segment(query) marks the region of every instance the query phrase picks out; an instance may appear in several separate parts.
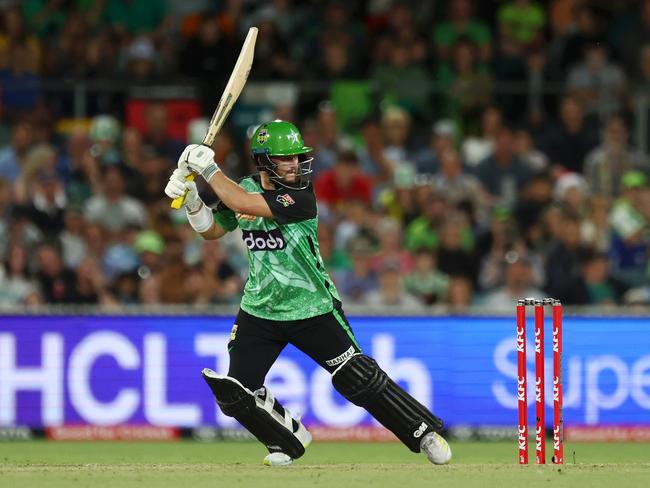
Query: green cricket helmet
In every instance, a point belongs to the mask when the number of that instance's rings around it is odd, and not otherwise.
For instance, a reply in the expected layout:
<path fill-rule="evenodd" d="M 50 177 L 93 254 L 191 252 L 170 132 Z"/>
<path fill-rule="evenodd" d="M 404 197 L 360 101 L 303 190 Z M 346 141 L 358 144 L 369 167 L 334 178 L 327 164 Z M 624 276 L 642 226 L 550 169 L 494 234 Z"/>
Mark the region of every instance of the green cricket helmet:
<path fill-rule="evenodd" d="M 252 156 L 259 171 L 266 171 L 273 182 L 288 188 L 299 189 L 305 189 L 309 184 L 311 172 L 311 164 L 314 158 L 305 156 L 314 149 L 305 145 L 301 135 L 296 126 L 289 122 L 280 120 L 275 120 L 260 125 L 252 136 L 251 145 Z M 289 183 L 284 177 L 279 175 L 277 171 L 278 164 L 271 159 L 272 157 L 289 156 L 298 155 L 298 167 L 296 171 L 296 181 Z"/>

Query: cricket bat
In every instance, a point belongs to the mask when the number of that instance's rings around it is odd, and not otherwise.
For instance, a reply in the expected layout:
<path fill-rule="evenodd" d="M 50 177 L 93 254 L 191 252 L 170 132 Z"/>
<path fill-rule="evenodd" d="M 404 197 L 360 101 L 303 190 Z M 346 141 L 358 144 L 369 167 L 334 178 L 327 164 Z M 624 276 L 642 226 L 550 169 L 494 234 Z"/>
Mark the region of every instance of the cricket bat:
<path fill-rule="evenodd" d="M 232 108 L 239 96 L 247 80 L 252 65 L 256 40 L 258 31 L 257 27 L 251 27 L 249 30 L 233 70 L 222 95 L 209 123 L 208 129 L 202 141 L 202 145 L 211 147 L 216 137 L 223 125 Z M 181 207 L 185 199 L 184 195 L 173 200 L 171 207 L 177 209 Z M 195 178 L 193 174 L 186 178 L 191 181 Z"/>

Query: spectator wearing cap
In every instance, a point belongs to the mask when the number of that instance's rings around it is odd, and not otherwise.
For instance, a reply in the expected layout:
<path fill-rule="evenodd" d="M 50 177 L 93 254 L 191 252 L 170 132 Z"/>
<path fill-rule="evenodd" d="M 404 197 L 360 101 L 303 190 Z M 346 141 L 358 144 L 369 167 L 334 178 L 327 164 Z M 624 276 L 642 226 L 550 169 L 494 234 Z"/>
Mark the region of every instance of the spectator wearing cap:
<path fill-rule="evenodd" d="M 528 297 L 541 299 L 545 296 L 544 292 L 533 285 L 533 278 L 530 263 L 525 257 L 519 256 L 515 251 L 507 254 L 503 257 L 505 268 L 505 282 L 503 286 L 486 294 L 481 303 L 486 307 L 496 309 L 510 309 L 517 300 L 523 297 Z"/>
<path fill-rule="evenodd" d="M 544 9 L 538 4 L 529 0 L 512 0 L 501 5 L 497 12 L 497 16 L 501 38 L 501 49 L 504 55 L 511 57 L 521 56 L 524 50 L 534 43 L 539 43 L 543 38 L 543 29 L 546 23 L 546 14 Z"/>
<path fill-rule="evenodd" d="M 476 175 L 493 201 L 509 206 L 513 205 L 517 197 L 518 189 L 523 187 L 526 182 L 531 178 L 533 173 L 525 163 L 515 153 L 512 129 L 502 126 L 496 138 L 494 151 L 489 157 L 480 162 L 476 168 Z"/>
<path fill-rule="evenodd" d="M 364 305 L 375 308 L 385 308 L 389 307 L 410 312 L 423 310 L 424 308 L 420 301 L 405 290 L 401 275 L 403 270 L 398 261 L 387 260 L 383 262 L 379 269 L 378 289 L 367 293 L 362 303 Z"/>
<path fill-rule="evenodd" d="M 559 238 L 551 242 L 549 251 L 546 257 L 546 283 L 545 290 L 549 295 L 567 304 L 575 304 L 581 301 L 579 286 L 582 274 L 582 261 L 587 255 L 589 250 L 582 246 L 580 230 L 580 220 L 576 217 L 564 213 L 561 223 Z"/>
<path fill-rule="evenodd" d="M 112 165 L 120 163 L 120 155 L 118 146 L 118 142 L 120 138 L 121 130 L 120 124 L 116 118 L 110 115 L 105 114 L 101 114 L 94 117 L 91 121 L 89 132 L 91 141 L 90 154 L 100 165 Z"/>
<path fill-rule="evenodd" d="M 647 255 L 648 235 L 648 210 L 650 206 L 650 190 L 647 178 L 642 172 L 632 171 L 624 174 L 621 180 L 622 195 L 614 204 L 611 211 L 609 220 L 612 231 L 610 255 L 612 269 L 615 276 L 630 286 L 639 286 L 645 282 L 645 271 L 648 259 Z"/>
<path fill-rule="evenodd" d="M 454 148 L 456 136 L 456 128 L 454 122 L 448 119 L 441 119 L 433 125 L 428 147 L 421 150 L 417 153 L 414 159 L 415 167 L 418 173 L 431 175 L 438 172 L 440 164 L 440 157 L 441 153 Z"/>
<path fill-rule="evenodd" d="M 371 198 L 372 185 L 370 180 L 361 170 L 358 157 L 354 151 L 346 151 L 338 154 L 334 167 L 324 172 L 316 179 L 315 186 L 315 191 L 318 201 L 324 203 L 334 210 L 348 200 L 359 200 L 369 205 Z"/>
<path fill-rule="evenodd" d="M 633 150 L 628 143 L 628 131 L 626 121 L 619 115 L 614 115 L 607 120 L 604 132 L 604 141 L 589 153 L 585 160 L 585 176 L 589 185 L 594 193 L 610 198 L 617 198 L 620 193 L 619 183 L 623 174 L 629 171 L 643 169 L 649 158 L 641 152 Z"/>
<path fill-rule="evenodd" d="M 141 203 L 134 199 L 125 195 L 125 183 L 121 167 L 116 166 L 109 166 L 103 169 L 103 192 L 90 198 L 86 203 L 84 212 L 85 220 L 90 223 L 98 223 L 111 232 L 118 232 L 130 225 L 144 226 L 147 218 L 146 212 Z"/>
<path fill-rule="evenodd" d="M 589 186 L 583 176 L 575 173 L 565 173 L 557 179 L 553 189 L 553 198 L 563 209 L 567 213 L 581 217 L 583 217 L 589 212 L 589 198 L 591 194 Z"/>

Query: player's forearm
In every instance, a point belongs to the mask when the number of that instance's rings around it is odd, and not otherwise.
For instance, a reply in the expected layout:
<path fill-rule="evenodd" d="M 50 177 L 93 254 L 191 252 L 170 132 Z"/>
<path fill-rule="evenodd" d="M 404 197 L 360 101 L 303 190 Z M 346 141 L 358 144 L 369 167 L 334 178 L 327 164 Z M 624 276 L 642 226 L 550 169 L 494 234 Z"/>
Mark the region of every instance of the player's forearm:
<path fill-rule="evenodd" d="M 257 216 L 269 218 L 272 214 L 268 205 L 262 196 L 257 193 L 249 193 L 220 171 L 211 177 L 208 183 L 223 203 L 230 209 L 237 213 Z"/>
<path fill-rule="evenodd" d="M 218 239 L 222 237 L 227 233 L 225 229 L 223 229 L 220 225 L 215 222 L 209 230 L 198 234 L 200 234 L 204 240 L 214 240 Z"/>

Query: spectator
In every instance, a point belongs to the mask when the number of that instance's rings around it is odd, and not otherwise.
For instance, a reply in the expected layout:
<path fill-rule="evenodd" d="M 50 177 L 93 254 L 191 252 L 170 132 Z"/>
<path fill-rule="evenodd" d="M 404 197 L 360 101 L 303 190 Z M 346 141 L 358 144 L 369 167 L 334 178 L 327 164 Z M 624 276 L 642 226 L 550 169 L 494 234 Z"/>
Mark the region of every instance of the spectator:
<path fill-rule="evenodd" d="M 541 151 L 535 147 L 534 141 L 529 131 L 523 128 L 520 128 L 515 131 L 514 138 L 514 150 L 516 155 L 523 161 L 524 161 L 533 172 L 538 172 L 546 169 L 548 165 L 548 157 Z"/>
<path fill-rule="evenodd" d="M 13 6 L 3 11 L 3 28 L 0 34 L 0 70 L 8 69 L 10 55 L 15 45 L 23 45 L 27 47 L 28 51 L 26 57 L 28 64 L 28 71 L 35 74 L 39 72 L 42 56 L 41 44 L 37 37 L 28 32 L 25 26 L 23 14 L 18 6 Z"/>
<path fill-rule="evenodd" d="M 386 108 L 382 114 L 381 123 L 384 143 L 383 154 L 384 158 L 390 162 L 393 173 L 400 166 L 406 162 L 411 160 L 411 152 L 409 146 L 409 136 L 411 129 L 411 118 L 407 111 L 397 106 Z"/>
<path fill-rule="evenodd" d="M 330 272 L 334 273 L 348 269 L 351 267 L 350 257 L 343 251 L 335 246 L 334 232 L 331 226 L 323 222 L 319 224 L 318 231 L 318 246 L 326 268 Z"/>
<path fill-rule="evenodd" d="M 331 209 L 335 209 L 346 201 L 353 199 L 369 204 L 371 197 L 371 183 L 368 177 L 361 171 L 358 158 L 354 152 L 341 152 L 338 156 L 336 163 L 333 168 L 322 173 L 315 182 L 315 189 L 317 197 L 319 201 L 328 205 Z"/>
<path fill-rule="evenodd" d="M 612 231 L 612 237 L 610 253 L 613 274 L 631 287 L 641 286 L 646 278 L 648 219 L 647 211 L 650 206 L 650 197 L 647 178 L 642 172 L 632 171 L 624 174 L 621 180 L 622 195 L 614 204 L 611 210 L 609 220 Z"/>
<path fill-rule="evenodd" d="M 482 208 L 485 200 L 480 182 L 472 175 L 468 174 L 463 171 L 462 164 L 459 153 L 454 149 L 448 149 L 440 154 L 440 168 L 439 172 L 435 174 L 432 180 L 432 185 L 436 193 L 444 194 L 447 201 L 454 207 L 458 207 L 467 201 L 475 211 Z"/>
<path fill-rule="evenodd" d="M 461 276 L 467 278 L 474 284 L 477 279 L 478 269 L 478 264 L 473 253 L 473 237 L 469 228 L 464 220 L 459 216 L 453 215 L 448 217 L 443 226 L 440 233 L 440 245 L 437 252 L 438 262 L 438 267 L 440 271 L 450 276 Z"/>
<path fill-rule="evenodd" d="M 398 261 L 385 261 L 379 269 L 379 289 L 369 292 L 364 299 L 363 304 L 374 309 L 391 307 L 410 312 L 423 310 L 423 305 L 414 297 L 407 292 L 404 288 L 401 277 L 402 269 Z"/>
<path fill-rule="evenodd" d="M 472 168 L 476 166 L 493 152 L 496 138 L 502 127 L 502 115 L 499 109 L 493 106 L 486 107 L 481 115 L 480 135 L 475 135 L 469 134 L 464 140 L 462 144 L 462 155 L 463 159 L 468 166 Z"/>
<path fill-rule="evenodd" d="M 372 71 L 370 78 L 377 85 L 380 98 L 386 104 L 394 104 L 402 107 L 415 116 L 426 116 L 427 107 L 429 106 L 430 90 L 431 81 L 427 72 L 423 66 L 412 62 L 409 53 L 409 46 L 392 40 L 388 47 L 389 51 L 389 56 L 386 63 L 378 64 Z"/>
<path fill-rule="evenodd" d="M 124 53 L 124 66 L 123 71 L 126 78 L 132 83 L 151 84 L 159 75 L 159 54 L 154 44 L 150 38 L 142 36 L 135 39 L 129 44 Z"/>
<path fill-rule="evenodd" d="M 380 271 L 386 263 L 397 263 L 402 273 L 409 273 L 413 267 L 413 258 L 411 254 L 402 247 L 401 230 L 398 222 L 389 218 L 384 218 L 378 222 L 376 230 L 379 238 L 379 250 L 373 257 L 371 264 L 373 270 Z"/>
<path fill-rule="evenodd" d="M 242 281 L 240 277 L 227 260 L 227 255 L 222 243 L 219 240 L 203 241 L 201 268 L 206 278 L 212 281 L 214 285 L 210 298 L 210 302 L 215 303 L 225 303 L 229 304 L 238 303 L 241 297 Z"/>
<path fill-rule="evenodd" d="M 422 304 L 427 305 L 442 302 L 446 300 L 449 286 L 449 276 L 437 269 L 437 259 L 434 253 L 426 249 L 421 249 L 415 252 L 414 261 L 414 268 L 412 272 L 404 278 L 404 283 L 406 291 L 419 299 Z"/>
<path fill-rule="evenodd" d="M 419 151 L 415 158 L 415 167 L 418 173 L 431 175 L 438 172 L 440 168 L 440 157 L 441 153 L 454 148 L 456 136 L 456 128 L 454 122 L 448 119 L 441 119 L 433 125 L 428 147 Z"/>
<path fill-rule="evenodd" d="M 572 21 L 572 25 L 568 30 L 555 40 L 555 44 L 551 49 L 555 54 L 553 71 L 554 75 L 554 79 L 563 80 L 570 69 L 582 59 L 586 46 L 598 41 L 602 38 L 600 20 L 596 14 L 594 8 L 586 3 L 580 2 L 575 2 L 571 9 Z"/>
<path fill-rule="evenodd" d="M 423 248 L 434 251 L 438 248 L 439 242 L 439 232 L 449 210 L 449 207 L 446 200 L 441 194 L 433 193 L 428 199 L 422 215 L 414 220 L 406 229 L 405 241 L 407 248 L 413 251 Z"/>
<path fill-rule="evenodd" d="M 598 252 L 607 252 L 610 248 L 610 227 L 609 223 L 610 201 L 602 196 L 593 196 L 589 201 L 588 210 L 581 224 L 581 238 L 584 245 Z"/>
<path fill-rule="evenodd" d="M 44 243 L 39 245 L 36 251 L 36 257 L 38 268 L 37 277 L 43 297 L 46 303 L 74 303 L 76 298 L 75 287 L 76 289 L 76 280 L 75 273 L 64 267 L 59 250 L 52 244 Z"/>
<path fill-rule="evenodd" d="M 76 284 L 73 293 L 73 297 L 71 301 L 78 304 L 98 304 L 105 305 L 114 303 L 114 299 L 110 294 L 106 287 L 106 282 L 101 270 L 96 261 L 91 258 L 86 258 L 80 262 L 76 270 Z"/>
<path fill-rule="evenodd" d="M 453 55 L 450 62 L 439 64 L 437 75 L 437 79 L 443 94 L 441 102 L 445 105 L 443 113 L 448 117 L 455 121 L 461 132 L 477 132 L 476 121 L 479 115 L 490 102 L 492 89 L 492 82 L 490 74 L 484 64 L 478 62 L 478 52 L 476 47 L 468 38 L 459 38 L 452 48 Z"/>
<path fill-rule="evenodd" d="M 32 143 L 32 128 L 29 122 L 22 121 L 15 124 L 12 128 L 10 144 L 0 151 L 0 178 L 13 184 L 17 181 L 25 163 L 26 157 Z"/>
<path fill-rule="evenodd" d="M 575 173 L 566 173 L 557 179 L 553 191 L 553 195 L 557 204 L 561 205 L 565 213 L 583 218 L 588 212 L 590 191 L 589 186 L 586 181 L 582 176 Z"/>
<path fill-rule="evenodd" d="M 560 119 L 558 124 L 550 128 L 548 132 L 542 138 L 539 145 L 542 152 L 548 155 L 551 166 L 555 167 L 559 171 L 570 171 L 578 173 L 583 173 L 583 164 L 587 155 L 597 144 L 597 133 L 585 119 L 582 106 L 574 97 L 564 97 L 560 105 Z"/>
<path fill-rule="evenodd" d="M 42 143 L 32 146 L 28 152 L 19 176 L 14 187 L 14 195 L 17 203 L 26 204 L 33 197 L 38 178 L 47 174 L 53 180 L 57 179 L 55 172 L 57 165 L 57 154 L 55 149 L 51 145 Z M 58 189 L 61 197 L 64 198 L 63 190 L 63 186 L 60 184 Z"/>
<path fill-rule="evenodd" d="M 588 253 L 582 245 L 580 237 L 580 222 L 576 217 L 565 215 L 562 220 L 559 238 L 552 242 L 547 256 L 546 273 L 547 280 L 545 289 L 549 295 L 562 301 L 563 304 L 575 304 L 581 301 L 579 288 L 582 271 L 582 261 Z"/>
<path fill-rule="evenodd" d="M 300 75 L 298 67 L 290 55 L 290 46 L 286 39 L 283 38 L 276 25 L 271 19 L 261 21 L 257 26 L 259 30 L 258 37 L 258 43 L 256 43 L 256 56 L 260 56 L 267 61 L 256 67 L 252 74 L 255 78 L 267 80 L 287 80 L 294 79 Z"/>
<path fill-rule="evenodd" d="M 90 154 L 100 165 L 111 165 L 120 163 L 120 155 L 118 145 L 121 132 L 120 125 L 116 118 L 110 115 L 101 114 L 94 117 L 91 121 L 89 132 L 92 144 L 90 150 Z"/>
<path fill-rule="evenodd" d="M 63 262 L 65 267 L 72 269 L 76 268 L 82 260 L 86 257 L 87 253 L 86 244 L 83 237 L 84 226 L 83 213 L 81 208 L 77 206 L 69 206 L 65 209 L 64 218 L 64 230 L 59 234 L 59 238 L 61 245 Z"/>
<path fill-rule="evenodd" d="M 608 118 L 604 132 L 604 141 L 587 155 L 585 162 L 585 175 L 588 183 L 594 193 L 610 198 L 617 198 L 620 194 L 619 182 L 623 174 L 629 171 L 645 169 L 648 159 L 643 153 L 633 150 L 628 144 L 628 135 L 627 124 L 621 116 L 616 115 Z"/>
<path fill-rule="evenodd" d="M 55 238 L 64 229 L 64 210 L 67 202 L 63 183 L 52 171 L 47 169 L 39 172 L 32 187 L 30 207 L 31 219 L 46 237 L 51 238 Z"/>
<path fill-rule="evenodd" d="M 0 70 L 0 86 L 2 86 L 0 101 L 2 105 L 3 119 L 14 122 L 30 113 L 42 99 L 42 93 L 41 80 L 39 76 L 30 71 L 30 50 L 26 44 L 14 44 L 10 51 L 11 63 L 8 69 Z"/>
<path fill-rule="evenodd" d="M 540 42 L 543 37 L 543 29 L 546 23 L 546 14 L 543 8 L 539 4 L 526 0 L 513 0 L 502 5 L 497 12 L 500 34 L 500 44 L 502 52 L 505 56 L 512 57 L 521 57 L 525 49 L 532 45 Z"/>
<path fill-rule="evenodd" d="M 42 302 L 36 282 L 30 278 L 28 271 L 28 254 L 26 249 L 20 245 L 12 245 L 9 250 L 7 259 L 3 266 L 0 266 L 0 304 L 38 304 Z"/>
<path fill-rule="evenodd" d="M 145 113 L 145 120 L 146 130 L 143 138 L 144 146 L 150 149 L 155 154 L 166 158 L 170 164 L 176 161 L 184 149 L 184 142 L 170 136 L 170 125 L 168 109 L 164 102 L 153 102 L 148 104 Z"/>
<path fill-rule="evenodd" d="M 526 258 L 518 256 L 516 252 L 507 256 L 505 267 L 505 284 L 498 289 L 488 293 L 485 297 L 482 303 L 484 306 L 495 309 L 511 309 L 514 303 L 522 297 L 528 297 L 540 299 L 544 297 L 545 293 L 533 286 L 532 276 L 530 263 Z"/>
<path fill-rule="evenodd" d="M 109 231 L 116 232 L 123 230 L 129 225 L 145 226 L 146 218 L 146 212 L 141 203 L 134 199 L 125 195 L 125 184 L 122 169 L 117 166 L 110 166 L 104 169 L 104 186 L 102 194 L 96 195 L 89 199 L 85 206 L 84 214 L 86 222 L 93 223 L 99 223 Z"/>
<path fill-rule="evenodd" d="M 490 62 L 492 52 L 491 39 L 491 34 L 488 26 L 482 21 L 472 17 L 472 5 L 470 0 L 452 0 L 449 7 L 449 13 L 448 20 L 440 23 L 434 27 L 433 36 L 433 40 L 437 55 L 442 61 L 450 61 L 452 57 L 451 47 L 457 42 L 460 37 L 465 37 L 471 40 L 479 49 L 479 58 L 484 62 Z"/>
<path fill-rule="evenodd" d="M 344 298 L 346 302 L 349 301 L 356 304 L 363 302 L 367 293 L 375 291 L 378 287 L 377 274 L 372 270 L 371 263 L 373 252 L 371 245 L 365 238 L 361 237 L 351 241 L 349 245 L 351 268 L 342 270 L 333 274 L 337 288 Z"/>
<path fill-rule="evenodd" d="M 462 277 L 452 277 L 449 282 L 446 304 L 448 308 L 448 312 L 452 314 L 465 313 L 471 305 L 473 297 L 473 290 L 471 281 Z"/>
<path fill-rule="evenodd" d="M 619 66 L 608 59 L 608 48 L 603 42 L 596 42 L 587 46 L 582 62 L 571 69 L 567 81 L 567 91 L 582 103 L 588 116 L 597 116 L 600 120 L 604 120 L 623 109 L 625 104 L 625 91 L 627 82 L 625 74 Z"/>
<path fill-rule="evenodd" d="M 594 253 L 586 258 L 583 263 L 582 270 L 581 290 L 583 294 L 582 300 L 582 304 L 591 305 L 614 305 L 622 303 L 622 298 L 627 288 L 622 282 L 610 276 L 609 269 L 608 258 L 606 254 L 598 253 Z"/>
<path fill-rule="evenodd" d="M 626 71 L 634 76 L 638 73 L 638 65 L 639 55 L 643 45 L 650 44 L 650 0 L 643 0 L 639 3 L 638 12 L 634 17 L 634 24 L 627 31 L 625 36 L 623 37 L 620 50 Z"/>
<path fill-rule="evenodd" d="M 494 151 L 492 155 L 480 162 L 476 168 L 476 175 L 494 201 L 507 206 L 513 206 L 517 197 L 517 189 L 522 187 L 532 176 L 532 172 L 528 167 L 515 153 L 512 130 L 504 126 L 499 132 L 496 139 Z"/>

